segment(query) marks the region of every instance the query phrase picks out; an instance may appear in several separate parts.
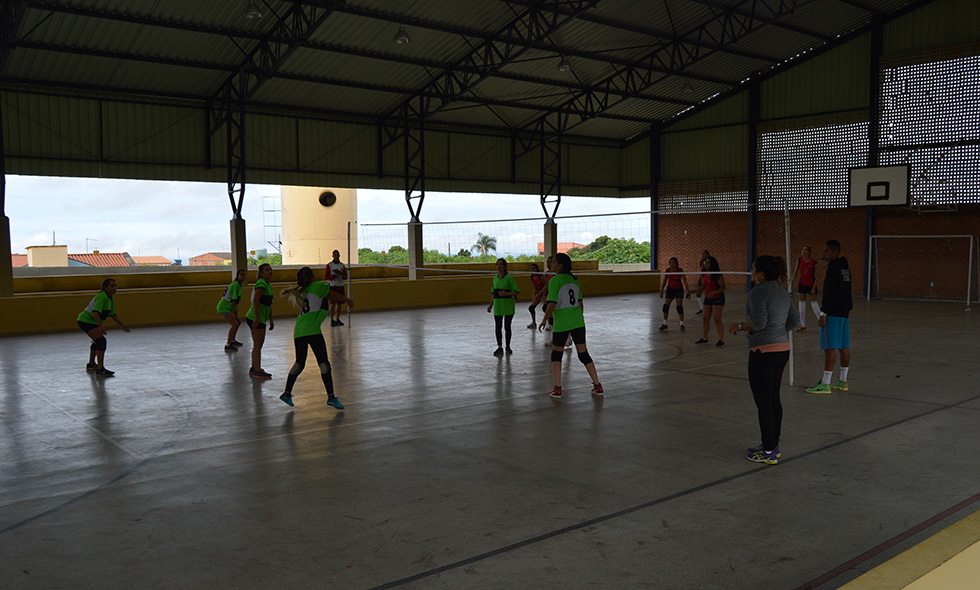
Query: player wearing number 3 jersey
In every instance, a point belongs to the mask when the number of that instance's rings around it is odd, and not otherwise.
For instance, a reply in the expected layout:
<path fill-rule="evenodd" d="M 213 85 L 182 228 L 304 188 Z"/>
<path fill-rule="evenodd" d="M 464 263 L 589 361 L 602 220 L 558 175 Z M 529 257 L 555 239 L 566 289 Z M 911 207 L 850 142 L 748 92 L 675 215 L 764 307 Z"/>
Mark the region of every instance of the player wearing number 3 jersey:
<path fill-rule="evenodd" d="M 555 256 L 555 264 L 560 270 L 549 282 L 546 312 L 539 327 L 539 331 L 543 330 L 549 319 L 554 318 L 554 329 L 552 343 L 552 365 L 554 380 L 554 389 L 549 395 L 556 400 L 562 397 L 561 379 L 561 363 L 565 345 L 570 335 L 575 346 L 579 359 L 585 366 L 593 382 L 592 393 L 597 396 L 603 396 L 603 389 L 598 379 L 594 363 L 587 350 L 585 325 L 582 301 L 581 287 L 571 271 L 572 262 L 567 254 L 560 253 Z"/>
<path fill-rule="evenodd" d="M 293 306 L 300 310 L 294 328 L 294 343 L 296 355 L 296 361 L 289 371 L 284 391 L 280 398 L 285 403 L 293 407 L 292 389 L 299 375 L 305 367 L 308 351 L 308 347 L 312 349 L 320 370 L 322 380 L 328 395 L 327 404 L 337 409 L 344 409 L 343 403 L 335 396 L 331 369 L 321 328 L 322 323 L 329 313 L 329 303 L 333 302 L 346 303 L 349 307 L 353 307 L 353 301 L 332 290 L 330 286 L 316 281 L 313 271 L 308 267 L 304 267 L 297 272 L 297 286 L 283 290 L 280 294 L 289 298 Z"/>

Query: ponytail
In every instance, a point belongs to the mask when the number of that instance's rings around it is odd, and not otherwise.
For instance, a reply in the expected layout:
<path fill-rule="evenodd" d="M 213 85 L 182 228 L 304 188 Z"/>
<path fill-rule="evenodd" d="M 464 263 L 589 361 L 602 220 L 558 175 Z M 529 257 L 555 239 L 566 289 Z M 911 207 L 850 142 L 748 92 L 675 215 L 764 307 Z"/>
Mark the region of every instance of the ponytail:
<path fill-rule="evenodd" d="M 297 273 L 297 286 L 288 288 L 281 291 L 280 296 L 287 297 L 294 308 L 303 310 L 303 300 L 301 294 L 308 286 L 314 282 L 315 276 L 311 268 L 307 266 L 300 269 Z"/>

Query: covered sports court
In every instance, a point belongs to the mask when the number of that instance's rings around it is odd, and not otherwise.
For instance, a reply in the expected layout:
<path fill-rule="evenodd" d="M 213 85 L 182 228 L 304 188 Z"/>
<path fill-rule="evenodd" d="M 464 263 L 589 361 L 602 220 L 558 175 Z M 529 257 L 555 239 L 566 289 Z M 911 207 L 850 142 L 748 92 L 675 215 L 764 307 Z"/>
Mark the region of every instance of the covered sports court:
<path fill-rule="evenodd" d="M 396 271 L 361 267 L 360 305 L 345 328 L 324 330 L 343 412 L 327 407 L 318 377 L 309 365 L 294 388 L 295 409 L 276 399 L 293 358 L 290 316 L 279 316 L 262 354 L 272 381 L 249 380 L 247 351 L 222 353 L 213 305 L 230 277 L 181 271 L 129 274 L 121 283 L 120 310 L 135 331 L 109 333 L 114 379 L 84 373 L 85 336 L 68 330 L 96 275 L 15 273 L 5 203 L 17 198 L 0 181 L 0 550 L 3 588 L 279 588 L 839 588 L 974 588 L 978 526 L 976 324 L 980 214 L 977 113 L 980 7 L 971 0 L 580 0 L 424 0 L 395 4 L 365 0 L 155 2 L 33 0 L 0 3 L 0 174 L 221 182 L 227 186 L 232 271 L 247 264 L 242 202 L 255 184 L 404 190 L 409 265 Z M 657 276 L 591 271 L 585 290 L 588 343 L 607 395 L 591 398 L 588 378 L 573 354 L 565 354 L 565 399 L 552 401 L 546 335 L 515 327 L 514 355 L 492 358 L 484 276 L 442 276 L 423 261 L 426 191 L 524 194 L 540 203 L 543 252 L 553 255 L 562 236 L 562 196 L 649 197 L 651 272 L 676 255 L 690 268 L 707 247 L 731 276 L 725 322 L 742 319 L 746 269 L 755 257 L 840 240 L 855 277 L 850 392 L 807 395 L 823 364 L 815 330 L 794 337 L 794 383 L 783 382 L 785 417 L 780 465 L 759 467 L 742 457 L 759 439 L 742 338 L 730 336 L 726 347 L 696 346 L 699 319 L 690 303 L 686 331 L 661 331 Z M 906 200 L 883 206 L 871 189 L 856 207 L 850 171 L 888 166 L 907 169 Z M 286 287 L 297 268 L 280 268 L 273 285 Z"/>
<path fill-rule="evenodd" d="M 249 381 L 247 352 L 216 354 L 217 325 L 158 327 L 111 334 L 117 377 L 102 381 L 69 362 L 84 352 L 83 334 L 41 335 L 1 339 L 4 433 L 1 486 L 5 588 L 203 587 L 252 588 L 835 588 L 976 511 L 979 393 L 976 389 L 975 318 L 959 304 L 861 302 L 853 312 L 851 391 L 819 397 L 802 392 L 823 368 L 815 331 L 796 338 L 797 385 L 784 384 L 783 460 L 772 468 L 744 461 L 744 448 L 757 443 L 758 429 L 747 379 L 744 339 L 731 337 L 724 349 L 694 345 L 693 330 L 660 332 L 648 318 L 660 299 L 647 294 L 587 300 L 588 342 L 607 395 L 597 402 L 589 394 L 590 380 L 572 353 L 565 353 L 565 400 L 553 402 L 545 336 L 525 329 L 515 335 L 514 354 L 499 361 L 465 335 L 486 332 L 486 313 L 480 306 L 353 314 L 348 326 L 326 332 L 342 413 L 328 407 L 316 371 L 305 370 L 294 390 L 295 409 L 278 402 L 280 379 L 293 361 L 288 319 L 279 323 L 264 347 L 273 381 Z M 931 569 L 936 562 L 901 574 L 860 588 L 899 588 Z M 733 297 L 730 315 L 736 317 L 743 298 Z"/>

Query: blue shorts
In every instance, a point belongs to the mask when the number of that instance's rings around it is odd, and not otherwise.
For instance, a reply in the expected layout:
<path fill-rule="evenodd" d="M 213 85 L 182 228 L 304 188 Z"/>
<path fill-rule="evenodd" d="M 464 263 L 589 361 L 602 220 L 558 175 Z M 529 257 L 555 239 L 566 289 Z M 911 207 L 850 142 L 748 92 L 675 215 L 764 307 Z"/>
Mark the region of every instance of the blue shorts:
<path fill-rule="evenodd" d="M 802 283 L 798 283 L 798 294 L 809 294 L 812 292 L 814 285 L 803 285 Z"/>
<path fill-rule="evenodd" d="M 849 318 L 833 316 L 825 316 L 825 327 L 820 327 L 820 346 L 821 350 L 832 350 L 849 349 Z"/>

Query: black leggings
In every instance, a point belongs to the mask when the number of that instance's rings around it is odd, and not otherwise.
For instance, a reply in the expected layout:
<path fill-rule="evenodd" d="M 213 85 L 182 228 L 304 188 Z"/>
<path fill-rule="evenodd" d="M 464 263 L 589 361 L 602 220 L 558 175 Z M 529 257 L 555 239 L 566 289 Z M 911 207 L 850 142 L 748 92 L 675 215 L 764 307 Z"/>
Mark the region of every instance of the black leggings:
<path fill-rule="evenodd" d="M 764 353 L 752 350 L 749 355 L 748 370 L 749 382 L 757 408 L 763 446 L 765 450 L 773 450 L 779 442 L 783 411 L 780 400 L 780 388 L 783 372 L 789 358 L 789 351 Z"/>
<path fill-rule="evenodd" d="M 334 389 L 332 379 L 332 372 L 328 357 L 324 338 L 321 334 L 306 336 L 294 338 L 296 358 L 295 363 L 288 373 L 285 391 L 291 393 L 296 380 L 305 367 L 308 353 L 308 347 L 312 349 L 318 365 L 325 365 L 325 370 L 321 370 L 321 376 L 329 397 L 334 395 Z"/>
<path fill-rule="evenodd" d="M 502 334 L 501 330 L 502 324 L 506 335 L 506 345 L 509 349 L 511 343 L 512 335 L 512 323 L 514 316 L 513 314 L 509 315 L 494 315 L 496 340 L 498 347 L 502 347 Z"/>

